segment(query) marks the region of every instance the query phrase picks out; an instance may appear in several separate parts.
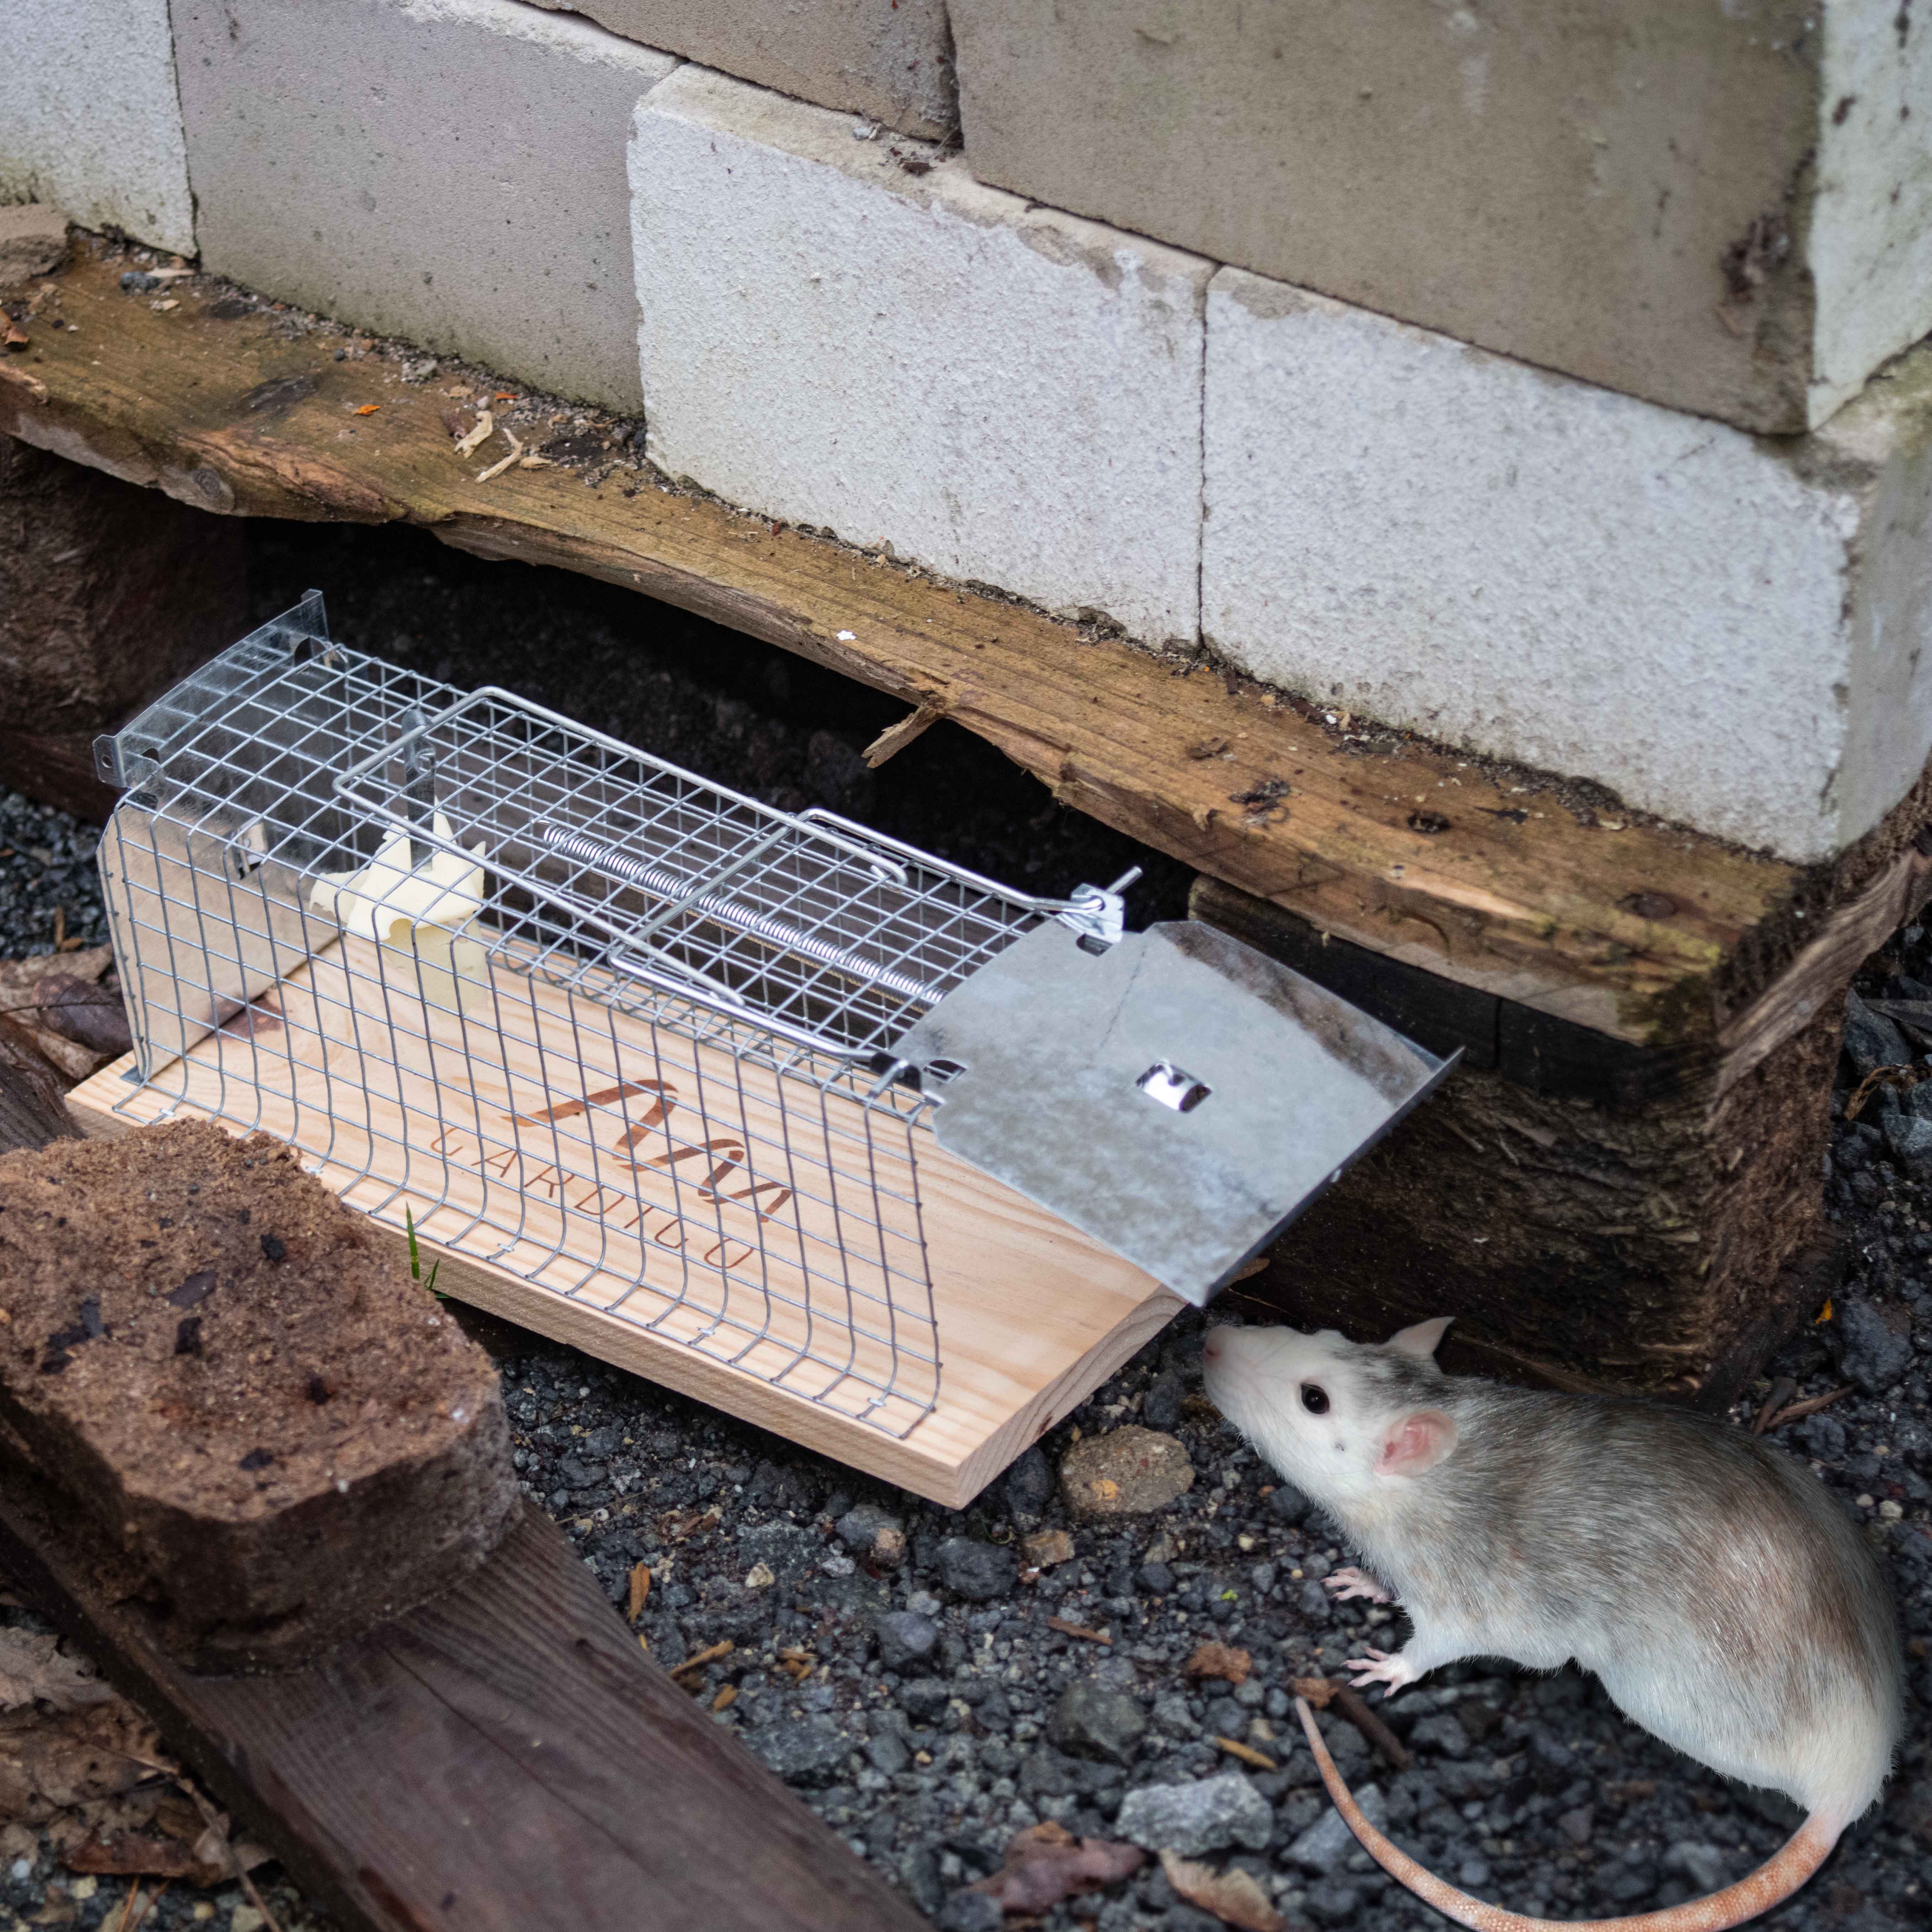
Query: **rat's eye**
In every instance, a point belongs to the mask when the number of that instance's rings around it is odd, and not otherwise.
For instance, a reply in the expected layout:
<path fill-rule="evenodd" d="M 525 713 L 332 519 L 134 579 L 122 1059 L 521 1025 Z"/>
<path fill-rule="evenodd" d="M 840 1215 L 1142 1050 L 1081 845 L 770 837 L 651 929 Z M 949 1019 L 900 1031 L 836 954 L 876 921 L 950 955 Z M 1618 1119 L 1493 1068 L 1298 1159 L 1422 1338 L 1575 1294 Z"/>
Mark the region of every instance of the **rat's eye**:
<path fill-rule="evenodd" d="M 1304 1408 L 1312 1414 L 1320 1414 L 1327 1412 L 1330 1406 L 1329 1400 L 1324 1389 L 1316 1384 L 1303 1384 L 1301 1389 L 1301 1400 Z"/>

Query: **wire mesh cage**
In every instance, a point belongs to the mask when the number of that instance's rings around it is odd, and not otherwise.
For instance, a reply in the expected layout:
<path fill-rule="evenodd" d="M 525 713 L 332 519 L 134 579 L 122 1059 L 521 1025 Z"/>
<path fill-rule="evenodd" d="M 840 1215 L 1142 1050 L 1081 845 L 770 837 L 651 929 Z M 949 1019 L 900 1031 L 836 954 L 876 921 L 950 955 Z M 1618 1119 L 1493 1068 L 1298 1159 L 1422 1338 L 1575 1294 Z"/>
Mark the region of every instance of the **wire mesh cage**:
<path fill-rule="evenodd" d="M 932 1216 L 944 1215 L 946 1341 L 968 1384 L 920 1451 L 934 1489 L 961 1498 L 1174 1305 L 1161 1288 L 1204 1302 L 1444 1073 L 1444 1064 L 1282 966 L 1193 921 L 1124 932 L 1121 880 L 1048 900 L 1017 892 L 824 811 L 782 813 L 499 688 L 460 691 L 333 643 L 316 594 L 214 659 L 95 749 L 100 776 L 124 790 L 100 847 L 104 886 L 136 1048 L 110 1112 L 146 1121 L 181 1110 L 289 1141 L 351 1205 L 432 1244 L 482 1300 L 500 1277 L 520 1285 L 516 1317 L 622 1360 L 610 1333 L 650 1338 L 647 1369 L 676 1378 L 698 1358 L 877 1439 L 910 1437 L 942 1401 Z M 781 1426 L 786 1422 L 715 1378 L 702 1392 Z"/>
<path fill-rule="evenodd" d="M 511 1270 L 896 1434 L 913 1427 L 938 1399 L 940 1360 L 920 1217 L 916 1140 L 929 1100 L 874 1069 L 890 1042 L 989 958 L 1060 906 L 1013 893 L 822 812 L 782 814 L 498 689 L 462 692 L 330 643 L 317 596 L 231 649 L 103 746 L 104 775 L 130 786 L 100 848 L 103 875 L 138 1049 L 133 1077 L 242 1129 L 265 1128 L 353 1178 L 345 1197 L 376 1218 L 474 1250 Z"/>

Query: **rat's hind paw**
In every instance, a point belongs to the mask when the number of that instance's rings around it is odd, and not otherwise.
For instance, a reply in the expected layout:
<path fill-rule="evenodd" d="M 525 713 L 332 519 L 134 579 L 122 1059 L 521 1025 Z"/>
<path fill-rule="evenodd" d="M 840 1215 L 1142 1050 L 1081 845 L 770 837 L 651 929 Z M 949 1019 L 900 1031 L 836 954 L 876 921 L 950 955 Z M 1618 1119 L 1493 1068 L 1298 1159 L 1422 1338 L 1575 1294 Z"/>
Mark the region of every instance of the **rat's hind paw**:
<path fill-rule="evenodd" d="M 1401 1654 L 1389 1654 L 1370 1648 L 1364 1658 L 1348 1660 L 1342 1667 L 1355 1675 L 1352 1679 L 1354 1688 L 1360 1690 L 1378 1682 L 1385 1685 L 1383 1702 L 1396 1694 L 1400 1688 L 1415 1681 L 1417 1674 Z"/>
<path fill-rule="evenodd" d="M 1324 1588 L 1338 1600 L 1363 1597 L 1376 1604 L 1387 1604 L 1393 1600 L 1388 1593 L 1372 1577 L 1354 1565 L 1335 1570 L 1322 1580 Z"/>

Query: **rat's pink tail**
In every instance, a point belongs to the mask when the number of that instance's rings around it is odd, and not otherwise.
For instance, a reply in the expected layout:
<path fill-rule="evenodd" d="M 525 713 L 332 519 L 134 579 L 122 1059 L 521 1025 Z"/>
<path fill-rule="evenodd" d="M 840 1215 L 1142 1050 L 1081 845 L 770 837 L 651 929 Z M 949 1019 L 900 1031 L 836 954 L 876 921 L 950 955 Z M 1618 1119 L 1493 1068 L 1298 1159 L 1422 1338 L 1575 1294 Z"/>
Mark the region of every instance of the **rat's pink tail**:
<path fill-rule="evenodd" d="M 1364 1816 L 1333 1762 L 1306 1699 L 1296 1698 L 1295 1707 L 1329 1795 L 1356 1838 L 1382 1868 L 1411 1892 L 1472 1932 L 1539 1932 L 1540 1928 L 1561 1927 L 1564 1932 L 1722 1932 L 1744 1924 L 1790 1896 L 1819 1868 L 1836 1843 L 1843 1826 L 1814 1812 L 1778 1852 L 1749 1876 L 1722 1890 L 1661 1911 L 1604 1920 L 1555 1921 L 1520 1915 L 1466 1894 L 1442 1880 L 1390 1843 Z"/>

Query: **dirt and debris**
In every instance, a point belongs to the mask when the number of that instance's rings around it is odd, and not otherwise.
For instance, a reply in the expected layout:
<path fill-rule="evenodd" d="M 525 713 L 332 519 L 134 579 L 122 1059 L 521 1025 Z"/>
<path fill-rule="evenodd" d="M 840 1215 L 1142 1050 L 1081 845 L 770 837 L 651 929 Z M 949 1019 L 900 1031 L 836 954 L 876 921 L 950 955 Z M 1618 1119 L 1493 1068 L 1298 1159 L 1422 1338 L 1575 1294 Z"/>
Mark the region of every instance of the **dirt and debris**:
<path fill-rule="evenodd" d="M 477 1318 L 472 1324 L 501 1364 L 519 1480 L 563 1528 L 661 1666 L 944 1926 L 991 1926 L 989 1880 L 1043 1849 L 1091 1844 L 1168 1855 L 1035 1910 L 1041 1932 L 1208 1932 L 1270 1911 L 1295 1928 L 1435 1928 L 1443 1922 L 1371 1867 L 1334 1816 L 1291 1713 L 1298 1679 L 1338 1683 L 1346 1657 L 1401 1642 L 1400 1608 L 1330 1599 L 1320 1579 L 1350 1558 L 1322 1518 L 1229 1431 L 1198 1394 L 1201 1317 L 1190 1313 L 1144 1349 L 964 1511 L 943 1510 L 574 1352 Z M 905 707 L 764 646 L 580 580 L 457 556 L 420 532 L 281 526 L 255 536 L 255 608 L 270 616 L 320 582 L 338 636 L 465 685 L 498 681 L 776 803 L 830 803 L 994 874 L 1047 890 L 1112 875 L 1143 856 L 944 721 L 877 772 L 860 753 Z M 1733 1414 L 1806 1461 L 1873 1540 L 1901 1612 L 1911 1702 L 1906 1750 L 1882 1808 L 1850 1834 L 1816 1880 L 1762 1922 L 1784 1932 L 1898 1932 L 1924 1922 L 1932 1838 L 1932 1148 L 1916 1129 L 1932 1084 L 1878 1087 L 1847 1120 L 1851 1094 L 1875 1066 L 1925 1064 L 1887 1004 L 1932 1001 L 1932 943 L 1914 927 L 1868 968 L 1838 1087 L 1827 1196 L 1852 1260 L 1828 1315 L 1782 1348 Z M 1514 1909 L 1565 1918 L 1649 1910 L 1710 1890 L 1754 1867 L 1788 1834 L 1790 1808 L 1708 1774 L 1625 1721 L 1591 1678 L 1469 1662 L 1371 1708 L 1408 1762 L 1388 1759 L 1330 1699 L 1324 1734 L 1371 1817 L 1444 1876 Z M 16 928 L 45 952 L 58 902 L 77 932 L 99 909 L 68 854 L 92 834 L 23 806 L 4 836 L 48 853 L 47 866 L 0 857 L 0 952 Z M 1069 1454 L 1129 1426 L 1173 1440 L 1190 1483 L 1138 1515 L 1078 1514 L 1061 1484 Z M 0 1906 L 114 1932 L 127 1888 L 105 1875 L 83 1896 L 44 1828 L 22 1823 L 0 1845 Z M 147 1924 L 259 1932 L 254 1908 L 232 1885 L 203 1900 L 176 1883 Z M 1167 861 L 1134 896 L 1137 920 L 1177 909 L 1186 874 Z M 1186 1667 L 1210 1643 L 1248 1654 L 1241 1681 Z"/>

